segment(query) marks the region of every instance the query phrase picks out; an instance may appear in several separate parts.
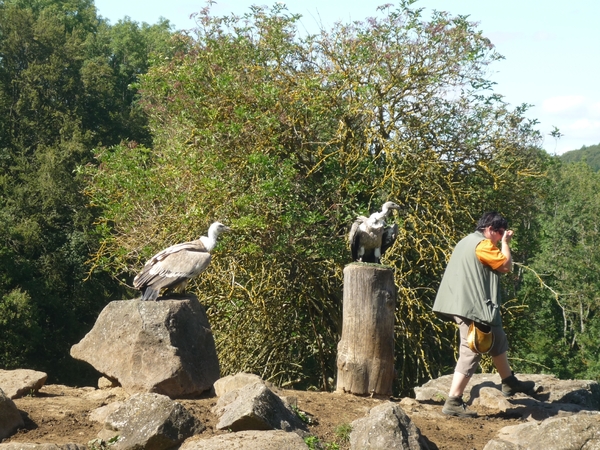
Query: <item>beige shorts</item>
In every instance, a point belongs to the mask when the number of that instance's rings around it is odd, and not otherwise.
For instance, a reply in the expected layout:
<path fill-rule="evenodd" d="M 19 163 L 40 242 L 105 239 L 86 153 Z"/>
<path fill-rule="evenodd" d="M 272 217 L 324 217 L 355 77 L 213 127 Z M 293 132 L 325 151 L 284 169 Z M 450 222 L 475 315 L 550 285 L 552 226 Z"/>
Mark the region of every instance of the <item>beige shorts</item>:
<path fill-rule="evenodd" d="M 459 357 L 456 366 L 455 371 L 460 373 L 468 377 L 472 376 L 475 372 L 481 359 L 482 355 L 474 352 L 470 349 L 467 343 L 467 335 L 469 326 L 472 321 L 455 315 L 454 319 L 459 326 L 460 338 Z M 505 353 L 508 349 L 508 340 L 502 326 L 491 327 L 494 338 L 494 344 L 488 354 L 493 357 Z"/>

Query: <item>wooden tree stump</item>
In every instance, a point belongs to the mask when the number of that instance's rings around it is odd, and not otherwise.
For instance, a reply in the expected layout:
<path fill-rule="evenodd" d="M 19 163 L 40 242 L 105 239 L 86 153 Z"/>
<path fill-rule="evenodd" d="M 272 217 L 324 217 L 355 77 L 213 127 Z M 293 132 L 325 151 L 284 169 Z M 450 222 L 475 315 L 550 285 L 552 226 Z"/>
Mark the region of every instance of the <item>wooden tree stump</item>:
<path fill-rule="evenodd" d="M 381 265 L 355 263 L 344 267 L 343 308 L 342 340 L 338 343 L 337 368 L 337 391 L 361 395 L 391 396 L 395 376 L 394 361 L 394 331 L 396 296 L 396 290 L 392 269 Z"/>

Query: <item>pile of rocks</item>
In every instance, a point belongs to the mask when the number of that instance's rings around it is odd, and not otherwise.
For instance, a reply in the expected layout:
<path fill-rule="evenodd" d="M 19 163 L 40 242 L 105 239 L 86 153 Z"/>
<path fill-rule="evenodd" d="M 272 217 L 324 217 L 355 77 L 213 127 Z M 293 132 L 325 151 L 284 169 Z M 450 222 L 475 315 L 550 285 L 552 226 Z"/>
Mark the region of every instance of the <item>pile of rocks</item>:
<path fill-rule="evenodd" d="M 475 374 L 464 393 L 470 404 L 487 409 L 492 414 L 505 413 L 522 418 L 528 422 L 519 425 L 502 428 L 496 438 L 487 443 L 483 450 L 505 450 L 538 449 L 551 450 L 600 449 L 600 386 L 596 381 L 584 380 L 560 380 L 551 375 L 518 375 L 519 379 L 536 382 L 536 398 L 521 394 L 508 398 L 502 394 L 498 380 L 498 375 L 486 374 Z M 450 387 L 452 375 L 447 375 L 431 381 L 420 387 L 415 388 L 416 401 L 439 401 L 445 398 Z"/>
<path fill-rule="evenodd" d="M 23 370 L 8 371 L 0 369 L 0 441 L 13 433 L 19 428 L 24 427 L 24 421 L 19 411 L 12 400 L 33 392 L 37 392 L 44 384 L 47 378 L 47 374 L 37 371 L 21 369 Z"/>

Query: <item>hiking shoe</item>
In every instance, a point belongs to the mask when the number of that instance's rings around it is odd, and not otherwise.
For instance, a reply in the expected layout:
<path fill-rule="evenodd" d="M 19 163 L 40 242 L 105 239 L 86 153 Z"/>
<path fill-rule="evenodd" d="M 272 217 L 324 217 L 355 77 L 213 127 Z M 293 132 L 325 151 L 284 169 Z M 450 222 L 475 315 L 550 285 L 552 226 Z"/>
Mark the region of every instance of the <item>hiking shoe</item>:
<path fill-rule="evenodd" d="M 504 396 L 509 397 L 517 393 L 523 393 L 529 395 L 535 394 L 534 393 L 535 382 L 531 381 L 520 381 L 515 377 L 513 372 L 512 375 L 502 380 L 502 392 Z"/>
<path fill-rule="evenodd" d="M 455 416 L 459 417 L 468 418 L 477 416 L 477 412 L 468 409 L 467 404 L 463 401 L 462 397 L 448 397 L 443 407 L 442 412 L 447 415 Z"/>

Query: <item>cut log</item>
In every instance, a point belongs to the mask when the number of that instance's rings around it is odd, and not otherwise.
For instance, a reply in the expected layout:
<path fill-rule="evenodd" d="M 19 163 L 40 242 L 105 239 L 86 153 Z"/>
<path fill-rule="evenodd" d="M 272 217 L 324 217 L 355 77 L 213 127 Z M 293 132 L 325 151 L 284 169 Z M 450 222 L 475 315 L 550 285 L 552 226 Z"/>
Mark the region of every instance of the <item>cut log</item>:
<path fill-rule="evenodd" d="M 395 376 L 394 361 L 394 331 L 396 296 L 396 288 L 392 269 L 381 265 L 354 263 L 344 267 L 343 308 L 342 340 L 338 343 L 337 366 L 337 382 L 336 391 L 359 395 L 390 396 Z"/>

